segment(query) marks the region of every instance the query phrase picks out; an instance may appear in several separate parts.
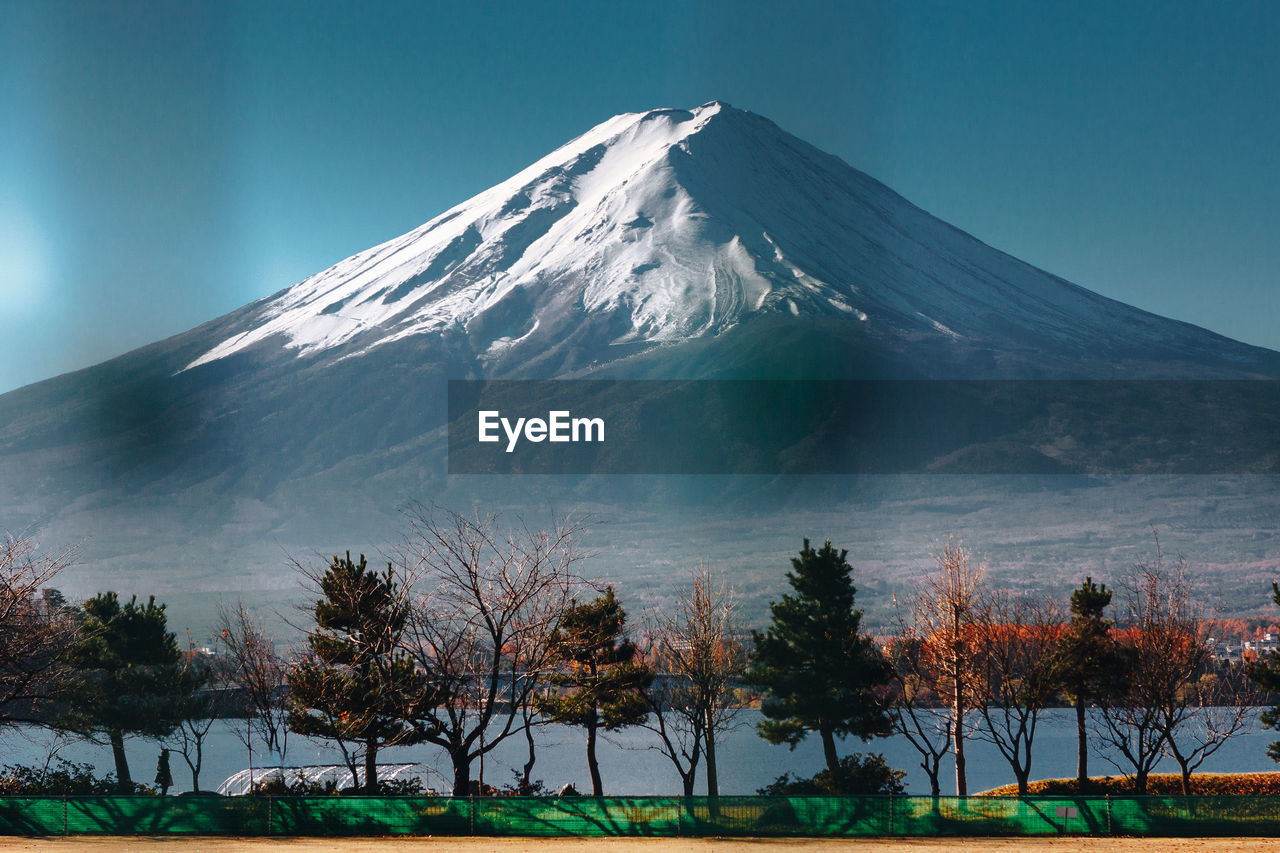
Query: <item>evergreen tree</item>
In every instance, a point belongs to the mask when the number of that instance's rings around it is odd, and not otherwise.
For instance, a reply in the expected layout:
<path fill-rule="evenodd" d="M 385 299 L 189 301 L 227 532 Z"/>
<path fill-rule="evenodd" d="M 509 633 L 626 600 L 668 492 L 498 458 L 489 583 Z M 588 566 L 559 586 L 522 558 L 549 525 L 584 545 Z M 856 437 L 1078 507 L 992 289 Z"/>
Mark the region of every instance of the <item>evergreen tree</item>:
<path fill-rule="evenodd" d="M 289 673 L 289 728 L 296 733 L 335 740 L 343 751 L 356 786 L 360 787 L 353 745 L 363 751 L 365 793 L 378 792 L 376 761 L 380 747 L 419 743 L 426 733 L 415 722 L 432 695 L 425 677 L 417 671 L 411 658 L 397 651 L 410 610 L 395 581 L 390 563 L 384 575 L 368 569 L 364 555 L 357 565 L 347 552 L 346 558 L 335 557 L 318 582 L 324 597 L 316 601 L 313 610 L 316 627 L 308 636 L 308 653 Z"/>
<path fill-rule="evenodd" d="M 1075 708 L 1077 741 L 1077 791 L 1083 793 L 1088 783 L 1086 709 L 1114 680 L 1119 664 L 1118 649 L 1110 634 L 1111 622 L 1102 615 L 1113 599 L 1105 584 L 1098 586 L 1088 576 L 1080 587 L 1073 591 L 1070 602 L 1071 622 L 1058 647 L 1055 662 L 1059 684 Z"/>
<path fill-rule="evenodd" d="M 753 632 L 755 651 L 747 680 L 765 692 L 759 734 L 771 743 L 795 746 L 811 732 L 819 733 L 828 770 L 834 776 L 843 771 L 835 746 L 835 737 L 856 736 L 864 740 L 889 734 L 892 725 L 874 691 L 889 681 L 891 670 L 870 637 L 859 633 L 861 611 L 854 609 L 855 591 L 845 550 L 836 551 L 828 541 L 816 552 L 806 539 L 786 578 L 794 592 L 771 604 L 772 622 L 766 633 Z"/>
<path fill-rule="evenodd" d="M 166 737 L 178 725 L 184 685 L 176 636 L 168 631 L 163 604 L 157 605 L 153 596 L 145 606 L 139 606 L 135 596 L 122 606 L 116 592 L 104 592 L 84 603 L 81 631 L 68 656 L 69 670 L 61 696 L 68 709 L 58 720 L 57 726 L 91 736 L 106 735 L 112 749 L 120 792 L 133 793 L 133 785 L 124 749 L 124 736 L 139 735 L 156 738 Z"/>
<path fill-rule="evenodd" d="M 613 730 L 641 723 L 647 717 L 648 707 L 643 691 L 652 683 L 653 671 L 640 660 L 635 645 L 623 638 L 626 616 L 610 585 L 604 595 L 584 604 L 574 604 L 562 615 L 552 635 L 553 646 L 568 665 L 566 670 L 553 675 L 549 681 L 563 692 L 546 697 L 538 703 L 538 711 L 555 722 L 584 727 L 587 731 L 587 758 L 594 796 L 603 796 L 603 790 L 596 754 L 597 733 L 600 729 Z"/>

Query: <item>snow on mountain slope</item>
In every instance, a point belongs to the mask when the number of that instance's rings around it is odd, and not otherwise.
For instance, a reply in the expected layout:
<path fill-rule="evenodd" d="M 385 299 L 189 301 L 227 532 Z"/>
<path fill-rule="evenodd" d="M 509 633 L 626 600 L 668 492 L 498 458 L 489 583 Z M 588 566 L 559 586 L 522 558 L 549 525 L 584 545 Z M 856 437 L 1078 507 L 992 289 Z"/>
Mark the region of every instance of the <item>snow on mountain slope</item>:
<path fill-rule="evenodd" d="M 546 363 L 546 374 L 557 375 L 675 343 L 719 337 L 754 317 L 822 318 L 845 338 L 900 352 L 951 347 L 997 354 L 994 362 L 1130 363 L 1204 359 L 1246 367 L 1257 352 L 1190 325 L 1163 319 L 1089 292 L 999 252 L 915 207 L 884 185 L 754 115 L 714 101 L 690 111 L 668 109 L 615 116 L 503 182 L 394 240 L 360 253 L 258 304 L 236 333 L 219 341 L 186 366 L 195 368 L 278 337 L 302 356 L 337 349 L 346 358 L 413 336 L 451 334 L 489 368 Z M 546 358 L 547 351 L 572 347 L 573 358 Z M 1023 366 L 1002 369 L 1023 376 Z"/>
<path fill-rule="evenodd" d="M 370 345 L 470 321 L 546 271 L 576 268 L 593 276 L 593 284 L 583 290 L 583 307 L 590 309 L 626 297 L 628 280 L 650 284 L 637 302 L 637 325 L 668 336 L 698 312 L 702 297 L 679 275 L 642 276 L 660 265 L 651 260 L 669 238 L 672 248 L 688 243 L 693 204 L 686 194 L 669 189 L 669 170 L 662 161 L 669 150 L 721 110 L 714 103 L 693 113 L 673 111 L 620 115 L 600 125 L 502 183 L 439 216 L 414 231 L 345 260 L 295 286 L 265 306 L 260 325 L 217 346 L 190 366 L 222 358 L 278 333 L 286 335 L 291 345 L 305 352 L 332 347 L 374 328 L 381 333 Z M 593 258 L 582 255 L 583 246 L 601 249 Z M 516 341 L 506 336 L 493 341 L 498 348 Z M 618 246 L 607 245 L 615 235 L 621 237 Z"/>

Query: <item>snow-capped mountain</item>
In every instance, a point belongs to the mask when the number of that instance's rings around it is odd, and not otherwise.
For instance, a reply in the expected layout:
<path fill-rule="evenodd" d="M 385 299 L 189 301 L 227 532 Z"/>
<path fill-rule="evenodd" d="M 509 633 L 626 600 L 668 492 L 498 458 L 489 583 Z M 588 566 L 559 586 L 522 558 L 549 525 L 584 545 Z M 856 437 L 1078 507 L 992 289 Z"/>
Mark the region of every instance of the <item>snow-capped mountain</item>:
<path fill-rule="evenodd" d="M 660 483 L 590 485 L 495 478 L 460 484 L 445 475 L 445 380 L 465 378 L 1280 378 L 1280 355 L 1117 303 L 1019 261 L 930 216 L 875 180 L 783 131 L 766 119 L 714 101 L 690 111 L 665 109 L 613 117 L 501 183 L 405 234 L 201 327 L 90 368 L 0 395 L 0 528 L 43 526 L 53 541 L 92 540 L 91 570 L 138 573 L 117 576 L 124 588 L 163 592 L 157 572 L 181 590 L 262 588 L 261 566 L 279 565 L 279 546 L 337 551 L 387 540 L 398 506 L 409 500 L 473 503 L 477 488 L 507 505 L 660 499 L 662 513 L 673 494 Z"/>
<path fill-rule="evenodd" d="M 754 115 L 715 101 L 692 110 L 663 110 L 615 116 L 499 184 L 398 238 L 353 256 L 254 306 L 236 327 L 185 366 L 199 367 L 272 340 L 303 357 L 333 352 L 356 358 L 398 341 L 445 336 L 474 359 L 480 374 L 571 375 L 657 348 L 723 337 L 752 319 L 771 317 L 837 330 L 852 360 L 825 370 L 874 375 L 891 352 L 900 372 L 938 376 L 1133 375 L 1201 374 L 1211 368 L 1258 370 L 1269 358 L 1203 330 L 1138 311 L 1080 288 L 992 249 L 913 206 L 883 185 Z M 856 351 L 876 367 L 857 364 Z"/>

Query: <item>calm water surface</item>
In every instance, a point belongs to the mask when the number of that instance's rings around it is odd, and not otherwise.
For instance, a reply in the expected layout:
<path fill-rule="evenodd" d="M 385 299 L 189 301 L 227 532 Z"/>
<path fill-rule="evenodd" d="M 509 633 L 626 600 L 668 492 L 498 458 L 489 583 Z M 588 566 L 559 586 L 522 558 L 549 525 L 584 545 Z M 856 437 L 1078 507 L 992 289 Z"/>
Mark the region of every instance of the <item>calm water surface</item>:
<path fill-rule="evenodd" d="M 742 711 L 739 728 L 724 737 L 718 749 L 721 794 L 751 794 L 785 772 L 807 776 L 823 768 L 820 744 L 813 736 L 794 750 L 768 745 L 754 733 L 760 712 Z M 605 790 L 616 795 L 672 795 L 681 793 L 680 780 L 669 760 L 654 747 L 656 736 L 638 727 L 609 735 L 598 747 Z M 554 790 L 569 782 L 589 792 L 584 730 L 552 725 L 537 731 L 538 755 L 533 775 Z M 39 729 L 0 729 L 0 764 L 39 763 L 56 747 L 58 755 L 71 761 L 92 763 L 102 774 L 113 769 L 110 748 L 85 742 L 65 742 Z M 1068 709 L 1053 709 L 1042 717 L 1035 744 L 1032 778 L 1069 777 L 1075 774 L 1074 714 Z M 203 789 L 215 789 L 224 779 L 250 766 L 248 756 L 232 721 L 217 721 L 207 740 L 200 782 Z M 1241 772 L 1279 769 L 1265 754 L 1266 746 L 1280 735 L 1257 725 L 1224 746 L 1200 769 L 1205 772 Z M 909 793 L 929 793 L 928 779 L 918 765 L 919 756 L 902 737 L 889 737 L 866 744 L 848 741 L 840 751 L 882 752 L 891 766 L 907 771 L 906 783 Z M 980 791 L 1015 781 L 1012 772 L 993 747 L 972 739 L 967 745 L 969 791 Z M 448 792 L 452 776 L 447 759 L 439 748 L 423 745 L 384 750 L 379 761 L 418 763 L 427 787 Z M 485 759 L 484 781 L 498 786 L 511 782 L 513 769 L 521 766 L 526 758 L 524 738 L 519 736 L 507 740 Z M 289 741 L 288 765 L 341 763 L 338 749 L 293 735 Z M 161 744 L 137 737 L 126 742 L 131 772 L 137 781 L 152 782 Z M 191 774 L 177 752 L 170 756 L 176 791 L 191 790 Z M 1090 757 L 1091 774 L 1119 773 L 1102 755 Z M 945 762 L 942 793 L 955 793 L 953 764 Z M 1177 767 L 1166 760 L 1158 770 L 1175 773 Z M 705 779 L 700 771 L 697 793 L 705 792 Z M 255 753 L 255 764 L 260 766 L 264 758 Z M 478 775 L 479 765 L 473 765 L 473 778 Z"/>

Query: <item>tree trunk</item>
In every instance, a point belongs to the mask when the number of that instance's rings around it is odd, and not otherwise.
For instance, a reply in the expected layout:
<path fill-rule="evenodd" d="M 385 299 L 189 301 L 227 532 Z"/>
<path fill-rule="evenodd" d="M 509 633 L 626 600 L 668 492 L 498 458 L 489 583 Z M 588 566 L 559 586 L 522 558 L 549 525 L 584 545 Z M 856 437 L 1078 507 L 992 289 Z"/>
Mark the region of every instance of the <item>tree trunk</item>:
<path fill-rule="evenodd" d="M 1088 784 L 1087 747 L 1086 712 L 1084 698 L 1079 691 L 1075 705 L 1077 740 L 1077 794 L 1085 794 Z"/>
<path fill-rule="evenodd" d="M 527 742 L 528 752 L 528 761 L 523 765 L 521 782 L 519 794 L 528 794 L 532 792 L 532 785 L 531 774 L 536 760 L 535 745 L 531 727 L 526 722 L 525 729 L 525 734 Z"/>
<path fill-rule="evenodd" d="M 1191 770 L 1189 765 L 1180 765 L 1181 774 L 1182 794 L 1185 796 L 1192 796 L 1191 785 Z"/>
<path fill-rule="evenodd" d="M 715 730 L 712 719 L 712 712 L 708 709 L 705 733 L 705 754 L 707 777 L 707 793 L 709 797 L 718 797 L 718 783 L 716 759 Z M 691 775 L 696 766 L 691 769 Z"/>
<path fill-rule="evenodd" d="M 824 755 L 827 765 L 828 770 L 834 775 L 838 773 L 839 767 L 839 759 L 836 751 L 833 732 L 830 728 L 824 727 L 820 729 L 820 735 L 823 745 Z"/>
<path fill-rule="evenodd" d="M 925 769 L 930 781 L 931 791 L 931 796 L 935 798 L 940 797 L 940 767 L 936 762 L 932 769 L 925 767 Z"/>
<path fill-rule="evenodd" d="M 366 740 L 365 761 L 365 781 L 364 790 L 367 794 L 374 795 L 379 792 L 379 784 L 376 759 L 377 759 L 378 745 L 376 738 L 370 738 Z"/>
<path fill-rule="evenodd" d="M 597 716 L 593 712 L 588 719 L 587 726 L 587 756 L 589 771 L 591 779 L 593 796 L 599 797 L 603 796 L 602 784 L 596 754 L 596 745 L 598 722 Z"/>
<path fill-rule="evenodd" d="M 451 751 L 450 755 L 453 765 L 454 772 L 453 795 L 457 797 L 467 796 L 471 795 L 470 764 L 464 747 L 460 754 Z"/>
<path fill-rule="evenodd" d="M 1137 795 L 1146 795 L 1147 791 L 1148 774 L 1145 769 L 1138 769 L 1135 774 L 1135 789 L 1134 793 Z"/>
<path fill-rule="evenodd" d="M 108 732 L 113 755 L 117 779 L 117 790 L 121 793 L 133 793 L 133 786 L 123 742 L 123 733 L 119 730 L 113 729 Z"/>
<path fill-rule="evenodd" d="M 251 792 L 255 782 L 255 773 L 252 744 L 252 717 L 246 715 L 246 736 L 244 742 L 248 753 L 249 775 L 249 789 Z"/>
<path fill-rule="evenodd" d="M 192 793 L 200 793 L 199 780 L 199 776 L 202 763 L 202 749 L 198 745 L 195 750 L 195 756 L 194 760 L 185 753 L 182 753 L 183 757 L 191 772 L 192 778 Z"/>
<path fill-rule="evenodd" d="M 1015 769 L 1015 775 L 1018 791 L 1018 796 L 1023 797 L 1028 796 L 1029 770 L 1021 770 Z"/>
<path fill-rule="evenodd" d="M 963 708 L 960 690 L 957 685 L 954 701 L 956 722 L 954 734 L 954 741 L 956 784 L 957 796 L 963 797 L 967 796 L 966 761 L 964 751 L 963 720 Z"/>

